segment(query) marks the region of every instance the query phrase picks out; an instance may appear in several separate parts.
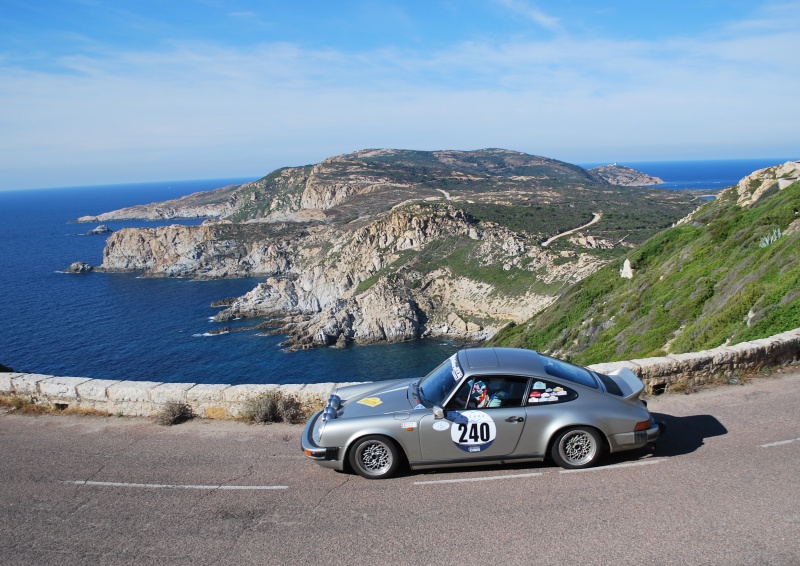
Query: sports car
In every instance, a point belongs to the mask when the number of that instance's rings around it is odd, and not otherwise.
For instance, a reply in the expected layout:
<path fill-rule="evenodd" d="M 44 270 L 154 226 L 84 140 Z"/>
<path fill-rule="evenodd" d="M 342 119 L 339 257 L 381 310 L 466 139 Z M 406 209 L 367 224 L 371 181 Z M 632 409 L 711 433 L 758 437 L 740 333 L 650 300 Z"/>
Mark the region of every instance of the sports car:
<path fill-rule="evenodd" d="M 605 453 L 642 448 L 658 440 L 662 427 L 653 419 L 640 395 L 644 384 L 627 367 L 606 375 L 529 350 L 513 348 L 474 348 L 458 351 L 423 378 L 364 383 L 336 388 L 323 411 L 316 412 L 306 424 L 301 441 L 303 453 L 322 466 L 339 470 L 351 470 L 368 479 L 389 478 L 405 463 L 413 470 L 465 465 L 542 461 L 548 457 L 563 468 L 576 469 L 594 466 Z"/>

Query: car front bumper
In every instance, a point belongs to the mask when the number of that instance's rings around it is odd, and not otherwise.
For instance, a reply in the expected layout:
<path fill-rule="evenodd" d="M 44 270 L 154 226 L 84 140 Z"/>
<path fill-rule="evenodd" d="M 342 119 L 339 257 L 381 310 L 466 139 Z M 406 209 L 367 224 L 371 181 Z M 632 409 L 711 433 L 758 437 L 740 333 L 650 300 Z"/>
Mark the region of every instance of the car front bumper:
<path fill-rule="evenodd" d="M 305 427 L 301 439 L 301 447 L 304 454 L 321 466 L 334 469 L 340 471 L 344 469 L 344 462 L 340 454 L 341 450 L 337 447 L 324 447 L 317 444 L 314 440 L 314 433 L 315 429 L 320 423 L 318 422 L 322 415 L 322 411 L 319 411 L 310 418 Z"/>

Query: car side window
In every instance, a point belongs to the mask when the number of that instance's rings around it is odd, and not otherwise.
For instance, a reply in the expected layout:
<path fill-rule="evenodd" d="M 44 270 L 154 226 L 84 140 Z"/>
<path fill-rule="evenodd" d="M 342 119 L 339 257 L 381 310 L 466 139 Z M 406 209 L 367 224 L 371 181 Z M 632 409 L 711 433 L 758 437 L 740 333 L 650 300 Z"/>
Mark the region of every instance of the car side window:
<path fill-rule="evenodd" d="M 446 408 L 453 410 L 474 409 L 486 409 L 506 407 L 521 407 L 526 389 L 528 379 L 520 377 L 502 376 L 480 376 L 464 382 Z"/>
<path fill-rule="evenodd" d="M 534 378 L 528 396 L 527 405 L 559 404 L 574 400 L 578 396 L 576 392 L 570 388 L 559 385 L 550 381 Z"/>

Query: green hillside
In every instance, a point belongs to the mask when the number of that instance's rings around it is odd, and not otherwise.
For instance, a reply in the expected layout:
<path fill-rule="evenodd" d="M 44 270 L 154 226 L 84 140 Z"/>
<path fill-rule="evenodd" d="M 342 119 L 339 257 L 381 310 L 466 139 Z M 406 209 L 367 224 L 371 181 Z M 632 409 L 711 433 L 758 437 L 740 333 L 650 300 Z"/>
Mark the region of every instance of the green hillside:
<path fill-rule="evenodd" d="M 626 257 L 618 259 L 566 291 L 555 304 L 523 324 L 507 327 L 492 339 L 492 345 L 519 346 L 556 353 L 582 364 L 587 364 L 695 351 L 761 338 L 800 326 L 800 183 L 796 182 L 778 191 L 778 180 L 783 172 L 782 187 L 796 178 L 796 171 L 788 173 L 776 166 L 753 174 L 695 212 L 688 223 L 664 230 L 627 255 L 634 274 L 630 279 L 619 275 Z M 748 205 L 745 200 L 760 187 L 771 187 L 755 203 Z"/>

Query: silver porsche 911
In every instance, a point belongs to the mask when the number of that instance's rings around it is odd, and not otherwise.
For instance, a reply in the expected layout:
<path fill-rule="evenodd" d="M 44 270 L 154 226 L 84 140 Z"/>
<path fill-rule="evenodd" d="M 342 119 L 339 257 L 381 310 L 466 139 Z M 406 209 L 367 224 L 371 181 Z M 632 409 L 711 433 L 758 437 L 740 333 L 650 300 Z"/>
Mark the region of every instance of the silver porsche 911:
<path fill-rule="evenodd" d="M 640 397 L 644 385 L 635 374 L 626 368 L 604 375 L 526 349 L 502 348 L 461 349 L 423 378 L 366 383 L 338 388 L 330 397 L 325 409 L 314 414 L 305 427 L 301 441 L 303 452 L 322 466 L 342 470 L 349 468 L 368 479 L 391 477 L 402 463 L 407 463 L 411 469 L 544 460 L 548 455 L 561 467 L 575 469 L 593 466 L 604 453 L 640 448 L 657 441 L 662 429 L 653 419 Z"/>

